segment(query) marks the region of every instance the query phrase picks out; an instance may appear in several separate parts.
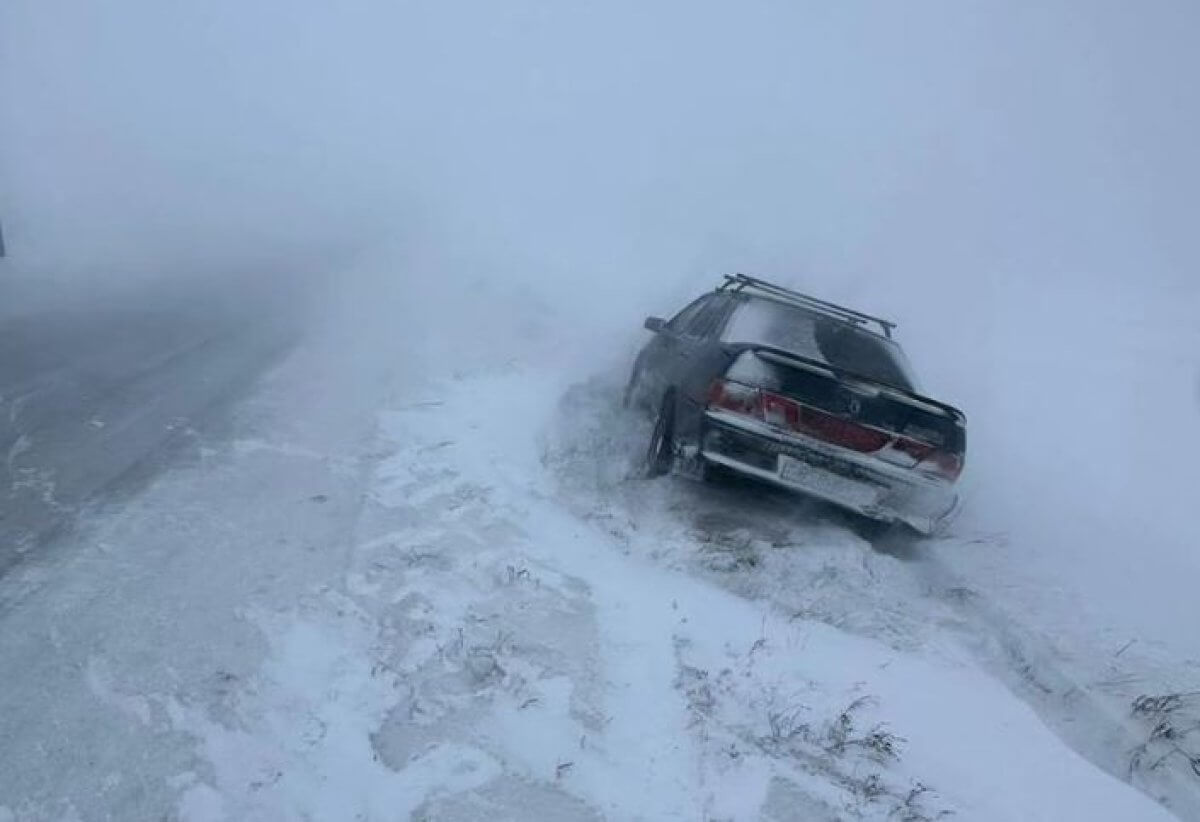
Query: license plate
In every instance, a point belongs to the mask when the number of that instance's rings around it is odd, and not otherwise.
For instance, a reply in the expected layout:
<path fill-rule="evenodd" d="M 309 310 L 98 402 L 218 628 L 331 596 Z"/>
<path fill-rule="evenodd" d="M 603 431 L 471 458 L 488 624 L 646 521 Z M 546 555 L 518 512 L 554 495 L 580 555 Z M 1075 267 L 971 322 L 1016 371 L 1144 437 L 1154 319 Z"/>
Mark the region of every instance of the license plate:
<path fill-rule="evenodd" d="M 867 506 L 874 504 L 879 496 L 879 489 L 867 484 L 858 482 L 786 455 L 779 455 L 778 474 L 782 480 L 795 484 L 814 494 L 852 505 Z"/>

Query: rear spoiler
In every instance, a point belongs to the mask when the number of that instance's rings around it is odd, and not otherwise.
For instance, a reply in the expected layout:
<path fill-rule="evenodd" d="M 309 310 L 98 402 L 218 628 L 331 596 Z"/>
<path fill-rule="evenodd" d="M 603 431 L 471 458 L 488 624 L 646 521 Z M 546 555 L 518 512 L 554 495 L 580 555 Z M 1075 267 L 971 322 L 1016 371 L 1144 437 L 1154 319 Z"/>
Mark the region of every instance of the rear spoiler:
<path fill-rule="evenodd" d="M 831 373 L 839 378 L 847 378 L 866 383 L 899 397 L 911 403 L 918 403 L 952 418 L 961 425 L 966 422 L 966 415 L 959 409 L 946 403 L 847 369 L 837 367 L 817 359 L 803 356 L 787 350 L 757 343 L 737 346 L 735 350 L 739 353 L 749 351 L 766 354 L 766 359 L 790 366 L 805 369 Z"/>

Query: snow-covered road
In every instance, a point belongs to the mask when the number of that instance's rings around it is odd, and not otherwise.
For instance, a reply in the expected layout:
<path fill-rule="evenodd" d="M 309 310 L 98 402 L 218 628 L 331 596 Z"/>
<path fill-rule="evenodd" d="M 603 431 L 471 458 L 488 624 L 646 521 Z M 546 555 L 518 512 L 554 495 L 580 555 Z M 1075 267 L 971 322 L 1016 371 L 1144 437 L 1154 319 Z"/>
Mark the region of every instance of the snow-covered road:
<path fill-rule="evenodd" d="M 995 550 L 970 533 L 933 548 L 882 550 L 859 539 L 837 513 L 751 488 L 635 479 L 629 468 L 645 430 L 618 408 L 619 371 L 580 375 L 576 354 L 544 344 L 566 331 L 541 328 L 513 309 L 500 332 L 483 325 L 475 338 L 441 339 L 411 310 L 402 324 L 335 324 L 297 349 L 219 429 L 198 437 L 171 472 L 83 523 L 61 549 L 20 565 L 0 583 L 0 819 L 810 819 L 1151 820 L 1171 815 L 1117 777 L 1155 724 L 1092 686 L 1074 698 L 1075 672 L 1032 630 L 941 557 L 943 551 Z M 1186 762 L 1134 772 L 1136 785 L 1166 798 L 1181 818 L 1198 818 Z"/>
<path fill-rule="evenodd" d="M 281 311 L 277 284 L 218 278 L 108 289 L 73 282 L 58 290 L 53 283 L 34 285 L 10 273 L 0 286 L 0 573 L 48 545 L 56 535 L 70 528 L 79 510 L 139 485 L 171 461 L 172 449 L 214 419 L 253 385 L 258 376 L 293 345 L 300 329 L 294 304 Z"/>

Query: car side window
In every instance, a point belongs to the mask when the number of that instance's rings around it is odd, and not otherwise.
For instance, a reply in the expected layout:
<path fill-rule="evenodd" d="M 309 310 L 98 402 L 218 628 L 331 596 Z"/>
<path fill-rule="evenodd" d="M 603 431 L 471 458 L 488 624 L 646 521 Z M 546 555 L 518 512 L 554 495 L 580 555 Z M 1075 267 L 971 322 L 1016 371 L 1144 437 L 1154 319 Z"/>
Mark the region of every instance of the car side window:
<path fill-rule="evenodd" d="M 727 306 L 727 301 L 717 298 L 713 298 L 708 300 L 691 320 L 683 332 L 687 336 L 702 339 L 712 334 L 716 327 L 724 318 Z"/>
<path fill-rule="evenodd" d="M 678 313 L 668 324 L 668 329 L 675 334 L 680 334 L 689 333 L 689 328 L 692 323 L 703 310 L 708 302 L 708 297 L 706 296 L 696 300 Z"/>

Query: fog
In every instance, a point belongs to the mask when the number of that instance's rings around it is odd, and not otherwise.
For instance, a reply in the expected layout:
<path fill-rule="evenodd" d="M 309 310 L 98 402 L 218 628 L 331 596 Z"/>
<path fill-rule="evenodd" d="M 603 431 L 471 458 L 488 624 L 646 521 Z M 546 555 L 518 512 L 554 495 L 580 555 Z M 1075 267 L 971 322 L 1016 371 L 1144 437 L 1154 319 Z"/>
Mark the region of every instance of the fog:
<path fill-rule="evenodd" d="M 81 284 L 177 277 L 227 283 L 265 275 L 324 280 L 323 299 L 363 294 L 377 312 L 422 312 L 443 335 L 469 334 L 484 313 L 471 294 L 524 294 L 599 368 L 628 355 L 644 314 L 664 313 L 729 270 L 757 272 L 893 317 L 930 394 L 960 404 L 971 419 L 969 522 L 1023 536 L 1031 557 L 1052 551 L 1086 561 L 1100 542 L 1119 555 L 1126 539 L 1194 546 L 1197 532 L 1185 516 L 1200 452 L 1194 437 L 1161 436 L 1197 422 L 1198 215 L 1200 112 L 1194 93 L 1200 13 L 1188 2 L 915 3 L 866 6 L 784 3 L 347 2 L 108 3 L 8 0 L 0 10 L 0 206 L 9 253 L 0 270 L 10 282 L 42 281 L 67 294 Z M 1106 594 L 1127 586 L 1123 559 L 1109 568 Z M 1196 570 L 1173 548 L 1177 570 Z"/>
<path fill-rule="evenodd" d="M 1186 3 L 1162 3 L 1135 12 L 1123 4 L 1045 4 L 1036 9 L 928 4 L 870 11 L 757 2 L 732 10 L 713 4 L 583 4 L 351 3 L 219 2 L 206 4 L 18 2 L 2 10 L 3 204 L 13 258 L 96 269 L 124 264 L 189 267 L 328 252 L 439 226 L 463 243 L 569 278 L 643 279 L 651 273 L 747 268 L 838 281 L 846 292 L 896 285 L 948 302 L 985 295 L 1022 272 L 1040 281 L 1188 283 L 1197 241 L 1188 235 L 1200 171 L 1192 152 L 1200 127 L 1186 82 L 1198 67 L 1189 47 L 1198 18 Z"/>
<path fill-rule="evenodd" d="M 1046 816 L 1082 798 L 1121 816 L 1102 790 L 1079 798 L 1058 771 L 1083 770 L 1041 723 L 1108 773 L 1158 796 L 1172 767 L 1187 781 L 1173 808 L 1196 808 L 1192 761 L 1147 749 L 1140 783 L 1128 750 L 1142 740 L 1196 749 L 1153 714 L 1130 714 L 1137 696 L 1195 691 L 1200 393 L 1200 7 L 1193 0 L 897 3 L 380 0 L 0 0 L 0 419 L 0 622 L 0 737 L 16 739 L 0 773 L 0 817 L 148 816 L 189 818 L 185 800 L 227 801 L 230 818 L 351 816 L 488 778 L 491 758 L 442 758 L 444 774 L 407 766 L 433 736 L 439 693 L 473 707 L 449 717 L 473 746 L 489 703 L 525 734 L 506 732 L 521 791 L 545 778 L 546 795 L 591 782 L 599 808 L 657 798 L 695 819 L 706 793 L 751 796 L 745 761 L 761 759 L 762 791 L 781 764 L 762 742 L 777 695 L 820 706 L 790 684 L 826 680 L 831 719 L 865 680 L 904 743 L 903 792 L 972 790 L 1036 805 L 1039 791 L 990 787 L 1043 775 Z M 629 479 L 620 449 L 644 438 L 615 402 L 649 315 L 665 316 L 733 270 L 757 274 L 893 320 L 925 393 L 963 408 L 969 422 L 963 511 L 948 537 L 891 554 L 805 504 L 779 510 L 700 486 Z M 690 665 L 711 667 L 716 701 L 755 667 L 744 709 L 705 725 Z M 733 573 L 706 564 L 761 517 L 769 545 Z M 506 668 L 441 675 L 485 627 Z M 388 678 L 411 658 L 424 706 Z M 703 531 L 696 499 L 733 524 Z M 908 770 L 922 743 L 944 767 Z M 990 733 L 988 757 L 955 753 Z M 554 690 L 501 693 L 500 678 Z M 902 723 L 896 701 L 929 703 Z M 846 769 L 869 786 L 877 763 Z M 1195 724 L 1194 705 L 1173 715 L 1179 729 Z M 392 734 L 394 773 L 376 742 Z M 932 666 L 908 679 L 907 656 Z M 720 734 L 744 726 L 736 748 Z"/>

